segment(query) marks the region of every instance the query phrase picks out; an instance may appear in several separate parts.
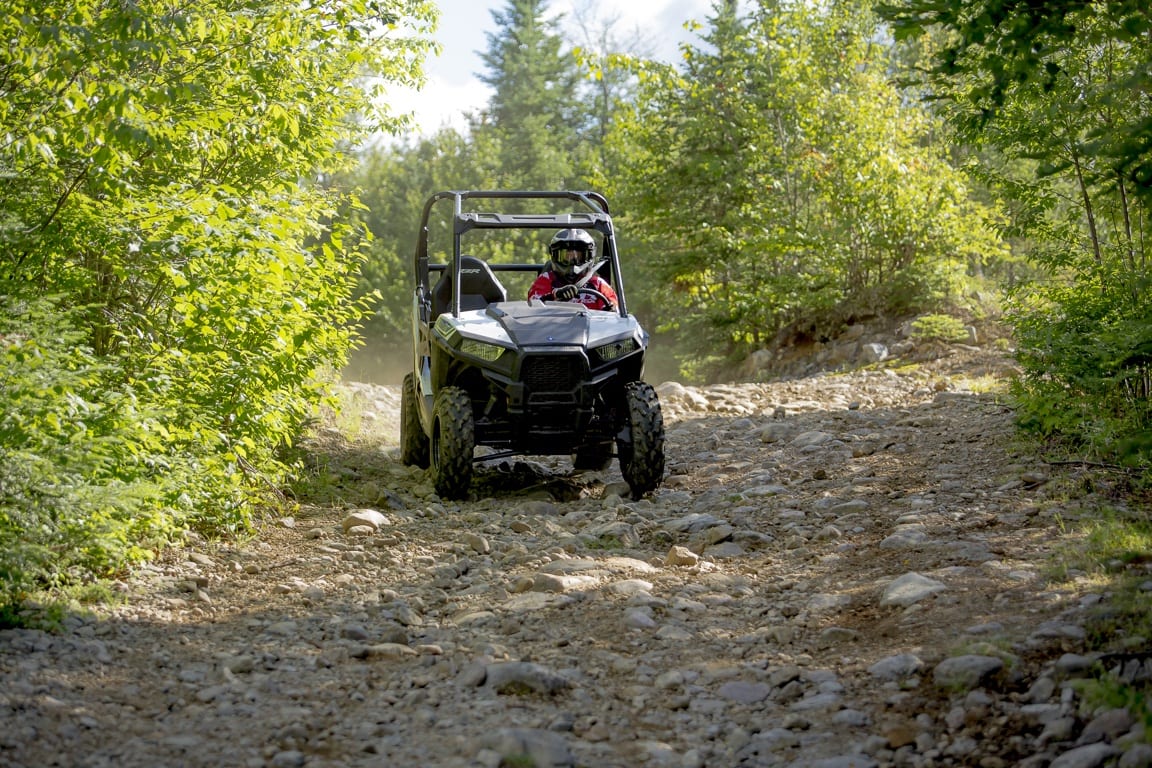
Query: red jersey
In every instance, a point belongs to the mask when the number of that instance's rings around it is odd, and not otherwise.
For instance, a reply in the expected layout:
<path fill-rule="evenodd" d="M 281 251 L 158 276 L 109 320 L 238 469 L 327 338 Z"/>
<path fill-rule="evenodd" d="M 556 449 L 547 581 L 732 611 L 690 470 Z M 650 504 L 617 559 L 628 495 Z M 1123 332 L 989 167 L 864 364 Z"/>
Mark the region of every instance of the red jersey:
<path fill-rule="evenodd" d="M 576 300 L 591 309 L 600 310 L 613 310 L 618 302 L 617 296 L 610 284 L 598 275 L 593 275 L 585 287 L 595 290 L 604 295 L 611 302 L 611 306 L 606 306 L 602 300 L 590 293 L 580 293 Z M 553 292 L 553 288 L 563 284 L 556 281 L 556 274 L 549 270 L 539 275 L 530 288 L 528 294 L 528 300 L 550 296 Z"/>

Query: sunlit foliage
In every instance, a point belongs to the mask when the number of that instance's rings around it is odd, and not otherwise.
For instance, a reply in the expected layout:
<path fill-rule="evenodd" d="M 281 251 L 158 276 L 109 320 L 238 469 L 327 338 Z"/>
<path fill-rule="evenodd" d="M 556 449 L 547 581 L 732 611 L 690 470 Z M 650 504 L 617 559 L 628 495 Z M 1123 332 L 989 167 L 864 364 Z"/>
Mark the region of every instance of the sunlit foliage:
<path fill-rule="evenodd" d="M 620 166 L 605 182 L 630 213 L 629 225 L 644 235 L 649 273 L 659 286 L 662 323 L 697 341 L 701 350 L 726 349 L 731 356 L 778 342 L 834 335 L 845 323 L 882 315 L 894 316 L 959 299 L 968 268 L 998 258 L 1006 251 L 993 230 L 995 212 L 973 201 L 965 178 L 950 166 L 944 147 L 931 141 L 935 125 L 926 110 L 907 101 L 891 81 L 891 49 L 869 12 L 852 4 L 762 3 L 746 16 L 737 12 L 735 3 L 719 5 L 699 44 L 683 48 L 683 66 L 663 68 L 641 65 L 641 95 L 611 137 Z"/>
<path fill-rule="evenodd" d="M 948 41 L 921 79 L 922 87 L 967 139 L 984 149 L 983 176 L 1012 204 L 1014 234 L 1028 237 L 1029 257 L 1042 271 L 1042 280 L 1021 287 L 1016 294 L 1015 315 L 1024 375 L 1020 388 L 1022 421 L 1042 434 L 1070 438 L 1072 444 L 1148 468 L 1152 450 L 1152 280 L 1148 236 L 1152 198 L 1152 115 L 1146 94 L 1152 82 L 1152 21 L 1145 3 L 1048 1 L 1033 3 L 912 2 L 896 4 L 885 10 L 902 35 L 935 34 Z"/>
<path fill-rule="evenodd" d="M 6 414 L 0 428 L 0 603 L 17 600 L 32 587 L 111 572 L 152 552 L 160 541 L 194 525 L 213 532 L 244 530 L 256 508 L 291 470 L 282 456 L 325 395 L 325 376 L 345 360 L 362 310 L 349 299 L 361 256 L 346 224 L 331 225 L 339 200 L 317 181 L 350 162 L 349 151 L 371 130 L 401 128 L 400 119 L 377 113 L 371 82 L 415 82 L 435 10 L 423 0 L 339 0 L 317 3 L 276 0 L 208 0 L 196 3 L 13 0 L 0 15 L 8 53 L 0 64 L 0 350 L 6 361 L 0 379 Z"/>

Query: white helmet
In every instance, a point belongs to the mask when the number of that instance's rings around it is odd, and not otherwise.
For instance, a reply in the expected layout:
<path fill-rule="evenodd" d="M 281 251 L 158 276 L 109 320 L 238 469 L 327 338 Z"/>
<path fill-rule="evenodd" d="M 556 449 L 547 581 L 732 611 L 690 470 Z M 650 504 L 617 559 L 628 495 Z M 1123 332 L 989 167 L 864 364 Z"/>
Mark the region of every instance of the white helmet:
<path fill-rule="evenodd" d="M 562 276 L 570 277 L 581 272 L 579 268 L 592 262 L 595 256 L 595 241 L 584 229 L 564 229 L 556 233 L 548 244 L 548 250 L 553 271 Z"/>

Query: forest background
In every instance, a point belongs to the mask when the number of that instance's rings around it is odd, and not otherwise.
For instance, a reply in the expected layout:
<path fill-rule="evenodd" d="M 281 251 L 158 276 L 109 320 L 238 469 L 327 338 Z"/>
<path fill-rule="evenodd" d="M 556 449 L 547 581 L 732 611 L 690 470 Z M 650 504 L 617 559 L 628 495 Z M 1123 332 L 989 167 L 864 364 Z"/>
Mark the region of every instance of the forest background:
<path fill-rule="evenodd" d="M 408 337 L 409 266 L 420 205 L 434 190 L 470 188 L 597 189 L 610 199 L 621 238 L 631 308 L 675 355 L 678 376 L 703 382 L 756 351 L 835 337 L 849 325 L 877 318 L 922 318 L 922 328 L 945 335 L 973 318 L 1002 314 L 1012 326 L 1020 373 L 1013 395 L 1022 428 L 1078 456 L 1126 467 L 1146 484 L 1152 445 L 1152 332 L 1147 233 L 1152 195 L 1152 13 L 1140 2 L 906 0 L 896 3 L 720 0 L 674 64 L 645 59 L 642 40 L 619 39 L 611 26 L 555 17 L 545 0 L 507 0 L 482 57 L 492 99 L 457 127 L 415 137 L 405 116 L 389 113 L 381 85 L 419 83 L 438 9 L 427 0 L 206 0 L 202 3 L 14 0 L 0 14 L 0 28 L 11 44 L 0 66 L 0 622 L 18 622 L 21 604 L 44 589 L 79 586 L 121 572 L 195 530 L 211 535 L 243 535 L 262 509 L 289 504 L 302 466 L 296 447 L 352 353 L 382 357 L 403 349 Z"/>

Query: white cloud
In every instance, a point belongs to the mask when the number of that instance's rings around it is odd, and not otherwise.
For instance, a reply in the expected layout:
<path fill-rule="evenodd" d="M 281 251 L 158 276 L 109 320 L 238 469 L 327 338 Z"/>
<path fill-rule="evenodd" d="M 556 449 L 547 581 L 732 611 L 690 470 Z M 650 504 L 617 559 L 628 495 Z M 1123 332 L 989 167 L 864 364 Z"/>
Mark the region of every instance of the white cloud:
<path fill-rule="evenodd" d="M 487 103 L 490 93 L 487 86 L 473 76 L 462 82 L 452 82 L 439 75 L 430 76 L 424 88 L 418 91 L 410 88 L 398 88 L 390 90 L 386 98 L 392 114 L 400 114 L 410 112 L 414 114 L 417 129 L 420 133 L 428 134 L 446 126 L 462 130 L 465 124 L 464 114 L 477 111 Z"/>

